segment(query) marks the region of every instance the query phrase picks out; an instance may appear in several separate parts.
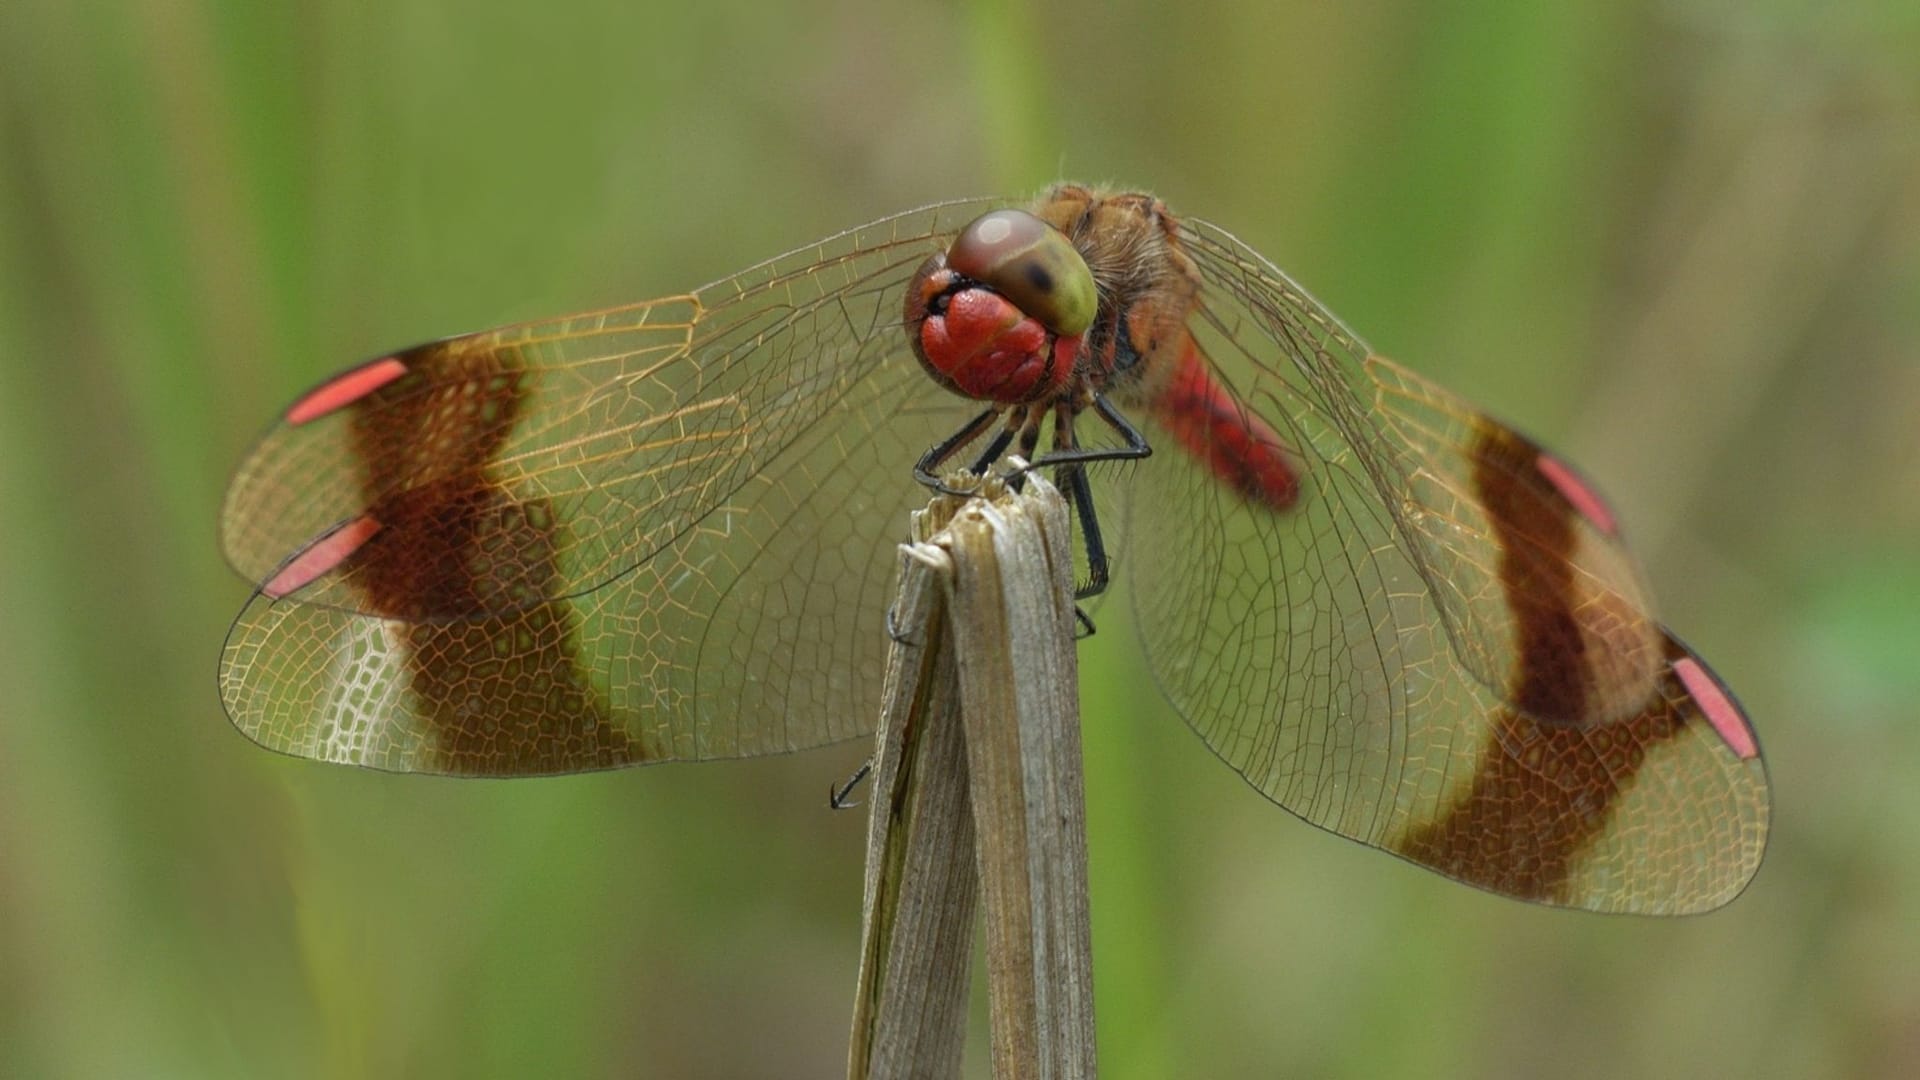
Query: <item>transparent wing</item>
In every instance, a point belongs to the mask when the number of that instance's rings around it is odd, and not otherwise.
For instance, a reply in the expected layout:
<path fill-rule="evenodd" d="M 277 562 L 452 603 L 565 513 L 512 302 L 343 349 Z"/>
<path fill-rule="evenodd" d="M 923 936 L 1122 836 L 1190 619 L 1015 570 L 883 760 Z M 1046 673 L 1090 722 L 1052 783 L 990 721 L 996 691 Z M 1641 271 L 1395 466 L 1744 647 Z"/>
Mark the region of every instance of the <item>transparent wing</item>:
<path fill-rule="evenodd" d="M 1637 569 L 1589 486 L 1522 437 L 1381 359 L 1267 261 L 1218 228 L 1187 220 L 1182 240 L 1204 277 L 1203 310 L 1189 321 L 1198 347 L 1238 399 L 1282 436 L 1301 473 L 1302 495 L 1293 509 L 1276 513 L 1247 501 L 1189 455 L 1159 454 L 1134 472 L 1129 569 L 1141 639 L 1161 689 L 1208 744 L 1262 793 L 1310 822 L 1485 888 L 1530 899 L 1602 910 L 1660 912 L 1703 910 L 1730 900 L 1753 874 L 1764 846 L 1768 815 L 1766 775 L 1743 715 L 1706 667 L 1652 619 Z"/>
<path fill-rule="evenodd" d="M 593 589 L 664 550 L 820 425 L 843 425 L 842 402 L 872 380 L 914 365 L 900 329 L 901 282 L 984 202 L 946 204 L 890 217 L 788 254 L 684 296 L 467 335 L 406 350 L 344 373 L 298 400 L 237 470 L 223 514 L 222 540 L 229 559 L 244 577 L 307 602 L 414 620 L 509 612 Z M 527 547 L 529 506 L 552 520 L 530 523 L 541 540 Z M 343 522 L 353 525 L 354 545 L 337 543 Z"/>
<path fill-rule="evenodd" d="M 959 203 L 882 221 L 675 300 L 463 338 L 401 355 L 409 372 L 311 422 L 278 427 L 243 469 L 228 503 L 226 540 L 235 562 L 263 582 L 309 579 L 283 596 L 259 592 L 236 621 L 221 659 L 220 686 L 230 717 L 251 739 L 286 753 L 389 770 L 520 776 L 661 761 L 753 756 L 819 745 L 870 731 L 887 641 L 883 618 L 908 511 L 925 503 L 910 464 L 972 411 L 923 376 L 900 328 L 900 289 L 922 257 L 981 207 Z M 378 528 L 341 529 L 370 518 Z"/>

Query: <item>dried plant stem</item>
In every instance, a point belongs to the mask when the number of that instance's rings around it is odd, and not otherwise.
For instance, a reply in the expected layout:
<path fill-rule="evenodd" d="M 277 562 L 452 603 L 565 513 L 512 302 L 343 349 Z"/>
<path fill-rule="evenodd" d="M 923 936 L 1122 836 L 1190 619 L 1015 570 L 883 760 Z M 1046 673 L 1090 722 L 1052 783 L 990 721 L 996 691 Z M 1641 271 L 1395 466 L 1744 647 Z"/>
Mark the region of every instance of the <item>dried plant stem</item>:
<path fill-rule="evenodd" d="M 964 1037 L 973 912 L 977 904 L 985 916 L 993 1068 L 995 1077 L 1091 1077 L 1095 1071 L 1084 817 L 1078 727 L 1071 538 L 1065 503 L 1051 485 L 1034 476 L 1018 494 L 993 485 L 983 498 L 938 498 L 915 520 L 915 543 L 905 551 L 874 777 L 866 880 L 863 955 L 848 1069 L 851 1077 L 958 1076 Z"/>

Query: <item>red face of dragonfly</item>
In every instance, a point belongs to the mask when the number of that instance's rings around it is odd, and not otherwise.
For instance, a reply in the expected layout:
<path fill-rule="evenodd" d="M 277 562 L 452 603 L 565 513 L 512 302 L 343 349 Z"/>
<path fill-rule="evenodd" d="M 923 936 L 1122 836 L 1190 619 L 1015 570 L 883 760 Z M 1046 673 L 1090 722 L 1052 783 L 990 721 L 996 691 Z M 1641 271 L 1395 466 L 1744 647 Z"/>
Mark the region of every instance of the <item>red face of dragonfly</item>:
<path fill-rule="evenodd" d="M 1711 909 L 1736 896 L 1759 864 L 1768 827 L 1768 780 L 1747 718 L 1706 664 L 1660 625 L 1611 511 L 1579 473 L 1526 438 L 1371 351 L 1277 268 L 1218 227 L 1171 216 L 1156 199 L 1060 186 L 1018 214 L 982 217 L 994 204 L 951 203 L 880 220 L 683 296 L 421 345 L 350 370 L 298 400 L 242 466 L 229 494 L 222 535 L 231 562 L 262 588 L 236 621 L 221 660 L 222 698 L 240 730 L 273 750 L 389 770 L 520 776 L 794 751 L 864 734 L 878 704 L 895 544 L 908 511 L 926 498 L 905 469 L 1013 449 L 1057 469 L 1091 540 L 1096 504 L 1115 521 L 1147 662 L 1168 701 L 1222 758 L 1265 795 L 1308 821 L 1484 888 L 1532 900 L 1609 911 L 1672 913 Z M 1147 442 L 1178 448 L 1130 469 L 1102 471 L 1091 458 L 1139 456 Z M 957 393 L 989 404 L 974 422 Z M 1124 506 L 1102 486 L 1127 480 Z"/>

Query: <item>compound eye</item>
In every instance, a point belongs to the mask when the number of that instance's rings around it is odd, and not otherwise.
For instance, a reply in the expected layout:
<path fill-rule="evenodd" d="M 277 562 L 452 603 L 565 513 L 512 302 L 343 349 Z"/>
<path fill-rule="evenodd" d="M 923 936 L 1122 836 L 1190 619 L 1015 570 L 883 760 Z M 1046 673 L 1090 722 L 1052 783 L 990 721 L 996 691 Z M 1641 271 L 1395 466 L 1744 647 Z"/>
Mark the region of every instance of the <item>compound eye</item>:
<path fill-rule="evenodd" d="M 1093 323 L 1097 310 L 1097 293 L 1090 269 L 1064 234 L 1033 215 L 1021 210 L 999 210 L 982 215 L 964 228 L 947 252 L 947 267 L 991 288 L 1058 336 L 1080 335 Z"/>

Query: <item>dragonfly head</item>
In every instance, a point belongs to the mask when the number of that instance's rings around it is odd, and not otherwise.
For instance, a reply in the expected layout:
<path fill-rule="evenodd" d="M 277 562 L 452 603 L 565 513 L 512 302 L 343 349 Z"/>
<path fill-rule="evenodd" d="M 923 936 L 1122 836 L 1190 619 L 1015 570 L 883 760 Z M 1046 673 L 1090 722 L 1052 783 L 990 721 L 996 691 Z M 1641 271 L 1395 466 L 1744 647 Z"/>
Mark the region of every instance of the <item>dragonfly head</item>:
<path fill-rule="evenodd" d="M 1040 400 L 1061 392 L 1071 379 L 1075 358 L 1097 311 L 1098 301 L 1093 275 L 1071 242 L 1058 230 L 1023 210 L 1000 210 L 981 215 L 960 232 L 949 248 L 928 258 L 907 285 L 904 307 L 906 324 L 917 358 L 938 382 L 967 397 L 1010 404 Z"/>

